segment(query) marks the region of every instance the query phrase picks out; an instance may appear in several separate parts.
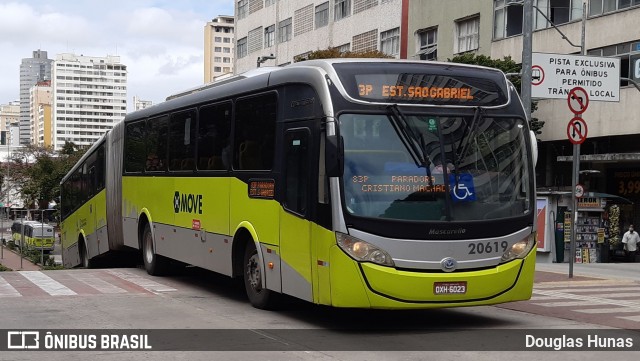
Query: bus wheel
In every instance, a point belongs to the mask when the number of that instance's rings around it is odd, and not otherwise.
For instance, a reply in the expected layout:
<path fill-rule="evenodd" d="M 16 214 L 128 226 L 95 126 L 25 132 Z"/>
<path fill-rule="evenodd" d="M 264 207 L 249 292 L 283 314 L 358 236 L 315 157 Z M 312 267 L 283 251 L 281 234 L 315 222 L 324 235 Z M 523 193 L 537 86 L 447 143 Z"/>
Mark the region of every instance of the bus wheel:
<path fill-rule="evenodd" d="M 146 223 L 143 234 L 142 247 L 142 252 L 144 264 L 146 270 L 148 274 L 156 276 L 166 274 L 168 267 L 168 259 L 155 253 L 153 238 L 150 227 L 150 223 Z"/>
<path fill-rule="evenodd" d="M 245 250 L 243 275 L 246 293 L 252 305 L 257 308 L 262 309 L 272 309 L 276 307 L 278 302 L 277 298 L 279 295 L 274 292 L 263 287 L 262 278 L 263 269 L 254 243 L 249 241 Z"/>

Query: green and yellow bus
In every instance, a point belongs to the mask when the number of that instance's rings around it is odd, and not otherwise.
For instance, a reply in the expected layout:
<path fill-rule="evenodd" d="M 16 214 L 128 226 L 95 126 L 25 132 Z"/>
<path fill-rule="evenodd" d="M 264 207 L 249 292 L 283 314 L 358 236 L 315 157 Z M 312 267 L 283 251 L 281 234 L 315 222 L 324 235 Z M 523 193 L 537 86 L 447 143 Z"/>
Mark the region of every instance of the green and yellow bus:
<path fill-rule="evenodd" d="M 11 227 L 12 235 L 12 239 L 15 245 L 20 248 L 40 250 L 47 252 L 54 250 L 55 238 L 55 234 L 52 226 L 35 221 L 15 220 Z"/>
<path fill-rule="evenodd" d="M 280 68 L 262 68 L 176 95 L 161 104 L 129 114 L 87 152 L 62 181 L 62 238 L 64 266 L 91 265 L 92 260 L 103 253 L 126 248 L 140 249 L 146 271 L 153 276 L 165 273 L 174 260 L 243 280 L 250 303 L 259 308 L 273 307 L 282 293 L 318 304 L 342 307 L 402 309 L 485 305 L 529 299 L 534 279 L 536 222 L 534 165 L 537 150 L 518 94 L 502 72 L 488 68 L 448 63 L 377 59 L 309 60 Z"/>

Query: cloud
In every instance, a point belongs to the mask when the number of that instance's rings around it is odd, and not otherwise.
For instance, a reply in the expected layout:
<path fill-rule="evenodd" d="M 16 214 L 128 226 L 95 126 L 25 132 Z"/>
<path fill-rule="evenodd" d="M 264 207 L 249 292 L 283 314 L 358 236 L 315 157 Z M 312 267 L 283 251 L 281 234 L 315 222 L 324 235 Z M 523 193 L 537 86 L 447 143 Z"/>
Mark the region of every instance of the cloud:
<path fill-rule="evenodd" d="M 95 35 L 92 27 L 86 19 L 77 16 L 55 12 L 36 13 L 34 9 L 28 5 L 16 3 L 9 3 L 7 4 L 0 4 L 0 32 L 4 41 L 16 44 L 47 41 L 57 43 L 65 43 L 73 45 L 88 44 Z"/>
<path fill-rule="evenodd" d="M 163 100 L 170 94 L 200 85 L 204 78 L 203 51 L 205 23 L 220 14 L 233 15 L 233 0 L 112 0 L 108 1 L 100 0 L 66 1 L 58 0 L 22 0 L 4 3 L 0 2 L 0 48 L 2 52 L 0 59 L 0 104 L 19 99 L 19 68 L 21 59 L 31 57 L 32 51 L 40 49 L 48 52 L 49 58 L 54 59 L 57 54 L 66 53 L 83 54 L 89 56 L 119 55 L 122 63 L 127 66 L 129 101 L 135 95 L 155 103 Z"/>
<path fill-rule="evenodd" d="M 159 75 L 174 75 L 178 74 L 181 70 L 194 64 L 201 64 L 203 60 L 203 56 L 192 55 L 188 57 L 177 56 L 179 57 L 169 57 L 165 63 L 159 67 L 158 72 Z"/>

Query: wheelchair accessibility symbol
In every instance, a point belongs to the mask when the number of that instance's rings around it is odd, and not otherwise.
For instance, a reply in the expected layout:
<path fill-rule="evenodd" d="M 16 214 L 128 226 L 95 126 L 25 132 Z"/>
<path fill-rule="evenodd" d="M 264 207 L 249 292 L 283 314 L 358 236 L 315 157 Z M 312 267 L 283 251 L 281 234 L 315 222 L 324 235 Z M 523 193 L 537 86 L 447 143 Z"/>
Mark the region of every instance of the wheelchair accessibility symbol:
<path fill-rule="evenodd" d="M 451 197 L 454 202 L 462 202 L 475 201 L 476 199 L 475 191 L 473 182 L 473 178 L 471 174 L 460 174 L 456 183 L 456 178 L 454 174 L 449 174 L 449 182 L 451 193 Z"/>

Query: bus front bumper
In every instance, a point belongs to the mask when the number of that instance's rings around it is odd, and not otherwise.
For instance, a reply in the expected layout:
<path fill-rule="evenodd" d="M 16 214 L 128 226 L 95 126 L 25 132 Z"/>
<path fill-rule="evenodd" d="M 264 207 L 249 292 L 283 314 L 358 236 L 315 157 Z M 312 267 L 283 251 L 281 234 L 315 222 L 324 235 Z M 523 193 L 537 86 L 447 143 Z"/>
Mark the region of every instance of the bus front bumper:
<path fill-rule="evenodd" d="M 427 272 L 399 270 L 370 263 L 357 263 L 336 246 L 331 249 L 331 305 L 338 307 L 401 309 L 436 308 L 487 305 L 529 299 L 532 292 L 535 269 L 536 248 L 532 249 L 524 259 L 518 259 L 490 268 L 472 271 L 460 271 L 448 273 L 440 272 Z M 436 293 L 436 286 L 453 285 L 456 292 L 460 292 L 460 287 L 464 284 L 464 293 Z"/>

